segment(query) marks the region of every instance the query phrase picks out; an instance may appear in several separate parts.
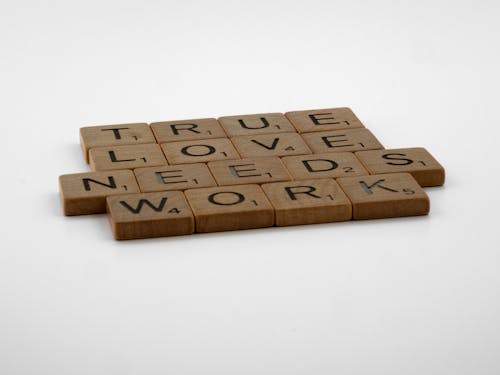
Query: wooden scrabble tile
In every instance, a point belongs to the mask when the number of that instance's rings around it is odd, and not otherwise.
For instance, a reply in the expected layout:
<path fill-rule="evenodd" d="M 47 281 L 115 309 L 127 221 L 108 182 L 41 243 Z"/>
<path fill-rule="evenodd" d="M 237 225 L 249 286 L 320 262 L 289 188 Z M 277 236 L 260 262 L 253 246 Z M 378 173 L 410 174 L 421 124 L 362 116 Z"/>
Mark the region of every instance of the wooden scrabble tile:
<path fill-rule="evenodd" d="M 194 218 L 191 209 L 187 203 L 183 193 L 179 191 L 173 191 L 169 192 L 162 192 L 131 194 L 108 197 L 106 201 L 109 220 L 112 226 L 114 237 L 118 240 L 123 240 L 169 236 L 186 235 L 194 233 Z"/>
<path fill-rule="evenodd" d="M 224 130 L 215 118 L 206 118 L 202 119 L 198 119 L 174 121 L 157 122 L 150 124 L 150 126 L 156 138 L 158 143 L 162 143 L 179 141 L 196 140 L 214 138 L 222 138 L 226 137 Z"/>
<path fill-rule="evenodd" d="M 230 161 L 219 161 L 207 163 L 209 168 L 219 185 L 257 184 L 270 182 L 287 181 L 292 179 L 289 174 L 278 157 L 260 157 L 262 158 L 245 159 Z"/>
<path fill-rule="evenodd" d="M 333 178 L 353 176 L 367 175 L 369 174 L 352 152 L 331 152 L 326 153 L 285 157 L 281 159 L 293 178 L 297 180 L 324 178 Z"/>
<path fill-rule="evenodd" d="M 269 227 L 274 225 L 274 210 L 261 188 L 257 185 L 239 185 L 237 186 L 229 186 L 195 189 L 186 190 L 185 194 L 194 214 L 196 223 L 196 232 L 214 232 Z"/>
<path fill-rule="evenodd" d="M 121 194 L 134 193 L 139 192 L 139 187 L 132 171 L 128 170 L 120 170 L 122 171 L 92 172 L 63 175 L 59 177 L 60 192 L 64 213 L 66 216 L 105 213 L 106 211 L 106 205 L 105 201 L 107 196 Z"/>
<path fill-rule="evenodd" d="M 300 134 L 314 153 L 335 152 L 350 152 L 377 149 L 383 149 L 383 147 L 371 132 L 367 129 L 340 130 L 336 131 L 318 132 Z"/>
<path fill-rule="evenodd" d="M 147 123 L 131 123 L 129 124 L 82 127 L 80 130 L 80 141 L 86 162 L 89 163 L 89 152 L 90 148 L 105 146 L 130 145 L 137 144 L 156 143 L 155 138 Z"/>
<path fill-rule="evenodd" d="M 152 166 L 167 165 L 167 162 L 158 144 L 145 144 L 141 145 L 113 146 L 98 147 L 90 149 L 89 158 L 91 168 L 96 171 L 103 170 L 133 169 L 135 168 Z"/>
<path fill-rule="evenodd" d="M 422 215 L 428 214 L 430 206 L 429 198 L 413 177 L 408 173 L 394 173 L 392 174 L 381 174 L 366 176 L 338 178 L 337 181 L 351 201 L 353 208 L 353 219 L 357 220 Z"/>
<path fill-rule="evenodd" d="M 275 222 L 277 226 L 283 226 L 345 221 L 350 220 L 352 216 L 352 209 L 350 201 L 338 185 L 333 179 L 316 179 L 309 180 L 273 183 L 261 185 L 264 191 L 275 209 Z"/>
<path fill-rule="evenodd" d="M 357 152 L 356 155 L 366 168 L 372 174 L 406 172 L 410 173 L 422 187 L 437 186 L 443 185 L 445 180 L 445 170 L 433 156 L 424 148 L 403 148 L 401 149 L 393 149 Z"/>
<path fill-rule="evenodd" d="M 226 116 L 218 118 L 219 123 L 220 123 L 229 137 L 244 135 L 264 134 L 290 132 L 294 132 L 296 131 L 294 127 L 282 113 L 263 113 L 261 114 L 244 115 L 230 116 Z"/>
<path fill-rule="evenodd" d="M 326 109 L 309 110 L 299 111 L 294 111 L 285 113 L 286 116 L 295 127 L 299 133 L 313 132 L 318 131 L 337 130 L 359 128 L 363 128 L 364 126 L 352 111 L 350 108 L 330 108 Z"/>
<path fill-rule="evenodd" d="M 230 140 L 226 138 L 219 138 L 215 139 L 211 139 L 163 143 L 161 146 L 169 164 L 184 164 L 206 162 L 218 160 L 230 160 L 239 159 L 240 157 Z"/>
<path fill-rule="evenodd" d="M 141 191 L 146 192 L 177 190 L 184 190 L 194 188 L 217 186 L 217 185 L 206 164 L 200 163 L 189 164 L 141 168 L 135 169 L 134 172 Z"/>
<path fill-rule="evenodd" d="M 241 156 L 247 158 L 251 157 L 272 156 L 283 156 L 294 155 L 311 154 L 310 150 L 298 133 L 280 133 L 276 134 L 268 134 L 241 136 L 230 138 Z"/>

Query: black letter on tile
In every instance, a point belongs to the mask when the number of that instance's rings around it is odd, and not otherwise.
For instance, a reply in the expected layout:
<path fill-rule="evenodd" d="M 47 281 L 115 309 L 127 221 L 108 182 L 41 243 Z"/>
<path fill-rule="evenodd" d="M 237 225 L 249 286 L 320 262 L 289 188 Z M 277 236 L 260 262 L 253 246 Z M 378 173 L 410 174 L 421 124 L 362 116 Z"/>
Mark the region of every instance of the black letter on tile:
<path fill-rule="evenodd" d="M 327 159 L 310 159 L 308 160 L 303 160 L 302 162 L 307 170 L 310 172 L 321 172 L 333 170 L 337 168 L 338 164 L 334 161 Z M 324 169 L 314 168 L 311 164 L 311 162 L 325 162 L 329 163 L 329 167 L 323 168 Z"/>
<path fill-rule="evenodd" d="M 296 195 L 301 194 L 305 194 L 310 196 L 314 198 L 321 198 L 321 196 L 319 196 L 312 193 L 317 189 L 312 186 L 294 186 L 292 187 L 285 187 L 285 190 L 289 196 L 291 200 L 297 200 Z M 300 189 L 306 189 L 306 191 L 300 191 Z M 294 191 L 295 189 L 299 189 L 299 191 Z"/>
<path fill-rule="evenodd" d="M 109 184 L 104 183 L 90 178 L 83 178 L 82 180 L 84 187 L 84 188 L 86 191 L 90 191 L 91 190 L 90 183 L 91 182 L 114 189 L 116 189 L 116 184 L 113 176 L 108 176 L 108 180 Z"/>
<path fill-rule="evenodd" d="M 392 157 L 395 156 L 407 156 L 406 154 L 398 153 L 388 153 L 390 154 L 385 154 L 381 157 L 387 160 L 398 160 L 403 161 L 400 163 L 388 162 L 385 164 L 394 165 L 398 165 L 402 166 L 405 165 L 409 165 L 413 163 L 413 160 L 405 158 Z"/>
<path fill-rule="evenodd" d="M 208 201 L 214 204 L 219 205 L 232 205 L 242 203 L 245 199 L 244 195 L 240 193 L 236 192 L 228 191 L 224 191 L 226 192 L 219 192 L 211 194 L 208 198 Z M 225 203 L 216 201 L 216 197 L 221 194 L 231 194 L 235 196 L 236 200 L 233 202 Z"/>
<path fill-rule="evenodd" d="M 385 181 L 385 179 L 380 179 L 371 185 L 367 185 L 365 181 L 361 181 L 359 182 L 364 191 L 368 194 L 373 194 L 373 193 L 371 189 L 375 187 L 378 187 L 385 190 L 392 192 L 398 192 L 398 190 L 396 190 L 380 185 L 380 183 Z"/>
<path fill-rule="evenodd" d="M 181 153 L 188 156 L 206 156 L 215 153 L 216 151 L 215 147 L 214 147 L 210 145 L 206 145 L 200 144 L 202 145 L 192 145 L 186 146 L 181 149 Z M 202 147 L 206 148 L 206 152 L 205 153 L 197 154 L 191 153 L 190 154 L 189 149 L 193 147 Z"/>
<path fill-rule="evenodd" d="M 112 162 L 123 162 L 134 161 L 137 159 L 128 159 L 118 160 L 116 156 L 114 151 L 108 151 L 110 158 Z"/>
<path fill-rule="evenodd" d="M 254 127 L 250 127 L 246 125 L 243 119 L 239 119 L 238 121 L 240 125 L 244 128 L 249 129 L 260 129 L 269 127 L 270 125 L 266 118 L 262 117 L 260 117 L 260 119 L 263 125 L 261 126 Z"/>
<path fill-rule="evenodd" d="M 141 211 L 144 204 L 145 204 L 155 211 L 160 213 L 163 209 L 167 201 L 167 197 L 163 197 L 160 202 L 161 203 L 157 206 L 156 206 L 146 199 L 140 199 L 138 203 L 136 208 L 131 207 L 127 202 L 123 201 L 119 201 L 121 205 L 127 209 L 134 214 L 139 214 Z"/>
<path fill-rule="evenodd" d="M 187 123 L 185 124 L 171 124 L 170 126 L 172 130 L 172 131 L 175 135 L 179 135 L 179 131 L 188 131 L 199 134 L 201 133 L 197 130 L 195 130 L 198 126 L 197 124 L 191 123 Z"/>
<path fill-rule="evenodd" d="M 114 135 L 115 139 L 119 140 L 121 137 L 120 130 L 130 129 L 128 127 L 124 127 L 122 128 L 115 128 L 105 129 L 101 129 L 101 131 L 112 131 Z"/>

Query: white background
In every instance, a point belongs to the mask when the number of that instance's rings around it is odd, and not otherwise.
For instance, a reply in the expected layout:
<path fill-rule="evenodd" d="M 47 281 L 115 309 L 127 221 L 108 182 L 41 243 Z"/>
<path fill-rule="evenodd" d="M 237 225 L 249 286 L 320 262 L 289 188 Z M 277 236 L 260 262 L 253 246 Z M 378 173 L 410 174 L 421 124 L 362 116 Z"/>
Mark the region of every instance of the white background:
<path fill-rule="evenodd" d="M 499 165 L 500 30 L 498 1 L 267 1 L 263 2 L 197 1 L 0 1 L 1 223 L 0 278 L 0 371 L 1 375 L 116 374 L 316 374 L 500 374 Z M 142 121 L 148 122 L 263 112 L 323 108 L 349 105 L 387 148 L 424 146 L 447 168 L 446 187 L 427 189 L 431 199 L 431 215 L 424 217 L 267 229 L 115 243 L 105 215 L 66 218 L 62 215 L 57 186 L 57 175 L 87 170 L 77 141 L 80 126 Z"/>

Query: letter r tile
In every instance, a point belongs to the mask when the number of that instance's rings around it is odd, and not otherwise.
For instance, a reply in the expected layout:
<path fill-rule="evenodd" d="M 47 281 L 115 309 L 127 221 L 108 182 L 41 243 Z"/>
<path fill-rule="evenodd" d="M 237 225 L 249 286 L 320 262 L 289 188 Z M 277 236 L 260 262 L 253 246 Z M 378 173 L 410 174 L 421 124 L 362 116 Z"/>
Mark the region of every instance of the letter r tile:
<path fill-rule="evenodd" d="M 276 226 L 282 226 L 321 223 L 343 221 L 351 220 L 352 214 L 352 210 L 350 201 L 336 182 L 332 179 L 316 179 L 312 180 L 308 180 L 284 182 L 265 184 L 261 186 L 275 208 Z"/>
<path fill-rule="evenodd" d="M 202 119 L 198 119 L 174 121 L 168 121 L 152 123 L 150 126 L 156 138 L 158 143 L 194 140 L 217 138 L 222 138 L 226 137 L 224 130 L 215 118 L 206 118 Z"/>

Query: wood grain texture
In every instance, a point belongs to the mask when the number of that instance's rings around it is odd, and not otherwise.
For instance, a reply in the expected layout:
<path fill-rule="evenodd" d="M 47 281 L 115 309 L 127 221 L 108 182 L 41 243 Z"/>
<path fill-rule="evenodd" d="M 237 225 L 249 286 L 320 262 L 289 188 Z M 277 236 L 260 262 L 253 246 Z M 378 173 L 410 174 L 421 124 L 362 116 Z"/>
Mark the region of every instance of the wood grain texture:
<path fill-rule="evenodd" d="M 128 145 L 126 146 L 111 146 L 99 147 L 90 149 L 89 158 L 91 168 L 96 171 L 127 169 L 152 166 L 167 165 L 167 162 L 163 154 L 159 145 L 155 143 L 155 144 Z"/>
<path fill-rule="evenodd" d="M 163 143 L 161 147 L 168 161 L 168 163 L 173 165 L 180 164 L 199 163 L 220 160 L 231 160 L 240 159 L 240 156 L 229 139 L 225 138 L 218 138 L 216 139 L 211 139 L 184 141 L 178 142 Z"/>
<path fill-rule="evenodd" d="M 294 127 L 282 113 L 263 113 L 259 114 L 228 116 L 219 117 L 218 120 L 229 137 L 245 135 L 268 134 L 275 133 L 292 132 L 296 131 Z"/>
<path fill-rule="evenodd" d="M 268 227 L 274 225 L 274 209 L 259 185 L 239 185 L 187 190 L 185 192 L 188 201 L 193 211 L 195 218 L 197 232 L 211 232 L 236 230 Z"/>
<path fill-rule="evenodd" d="M 263 157 L 261 158 L 251 158 L 234 161 L 220 161 L 207 163 L 209 168 L 219 185 L 257 184 L 271 182 L 286 181 L 291 180 L 290 175 L 278 157 Z"/>
<path fill-rule="evenodd" d="M 295 111 L 287 112 L 285 115 L 297 130 L 300 133 L 334 130 L 338 130 L 359 128 L 363 128 L 364 126 L 350 108 L 344 108 L 332 108 L 311 110 Z"/>
<path fill-rule="evenodd" d="M 427 195 L 410 173 L 395 173 L 393 174 L 382 174 L 366 176 L 338 178 L 337 181 L 351 201 L 353 208 L 353 219 L 357 220 L 386 218 L 408 216 L 427 215 L 431 206 Z"/>
<path fill-rule="evenodd" d="M 201 163 L 183 164 L 167 166 L 152 167 L 133 169 L 141 191 L 146 192 L 193 189 L 192 188 L 210 187 L 217 185 L 206 164 Z"/>
<path fill-rule="evenodd" d="M 112 228 L 115 239 L 120 240 L 124 240 L 170 236 L 186 235 L 194 233 L 194 217 L 183 193 L 179 191 L 173 191 L 169 192 L 160 192 L 131 194 L 107 197 L 106 202 L 108 215 Z"/>
<path fill-rule="evenodd" d="M 155 138 L 147 123 L 130 123 L 128 124 L 123 124 L 96 126 L 82 127 L 80 130 L 80 142 L 84 157 L 87 163 L 89 162 L 89 151 L 91 148 L 105 146 L 131 145 L 138 144 L 155 143 Z"/>
<path fill-rule="evenodd" d="M 355 154 L 371 174 L 409 172 L 422 187 L 440 186 L 444 184 L 445 180 L 445 170 L 437 160 L 424 148 L 402 148 L 398 149 L 392 149 L 358 152 Z"/>
<path fill-rule="evenodd" d="M 329 178 L 348 177 L 365 175 L 369 174 L 353 153 L 347 152 L 332 152 L 328 153 L 294 156 L 284 157 L 281 159 L 293 178 L 297 180 L 324 178 Z"/>
<path fill-rule="evenodd" d="M 382 145 L 368 129 L 362 128 L 364 129 L 355 129 L 319 132 L 301 134 L 307 144 L 314 153 L 337 152 L 350 152 L 366 150 L 381 149 L 385 148 Z"/>
<path fill-rule="evenodd" d="M 336 182 L 332 179 L 314 179 L 308 180 L 263 184 L 262 188 L 275 209 L 275 222 L 277 226 L 284 226 L 309 224 L 344 221 L 350 220 L 352 216 L 352 210 L 351 203 L 345 194 Z"/>
<path fill-rule="evenodd" d="M 197 119 L 173 121 L 156 122 L 151 124 L 150 125 L 158 143 L 174 142 L 181 141 L 196 140 L 218 138 L 222 138 L 226 137 L 224 130 L 215 118 L 204 118 L 202 119 Z"/>
<path fill-rule="evenodd" d="M 299 134 L 295 133 L 280 133 L 276 134 L 266 134 L 242 136 L 235 137 L 231 139 L 239 154 L 244 158 L 275 156 L 283 156 L 294 155 L 311 154 L 311 151 Z"/>
<path fill-rule="evenodd" d="M 121 171 L 93 172 L 70 174 L 63 175 L 59 177 L 60 193 L 64 214 L 68 216 L 106 213 L 106 197 L 112 195 L 125 194 L 139 192 L 139 187 L 132 171 L 128 170 Z"/>

